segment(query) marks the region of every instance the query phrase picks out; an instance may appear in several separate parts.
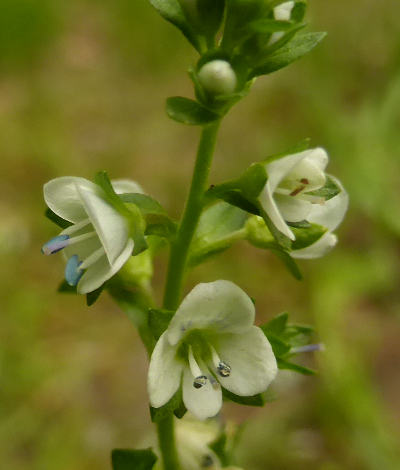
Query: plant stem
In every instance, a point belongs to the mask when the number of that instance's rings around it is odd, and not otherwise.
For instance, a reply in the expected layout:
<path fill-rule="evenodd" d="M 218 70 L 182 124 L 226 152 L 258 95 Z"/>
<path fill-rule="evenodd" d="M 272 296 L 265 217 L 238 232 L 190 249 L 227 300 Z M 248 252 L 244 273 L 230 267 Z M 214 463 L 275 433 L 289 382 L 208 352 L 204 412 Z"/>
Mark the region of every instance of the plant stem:
<path fill-rule="evenodd" d="M 208 177 L 220 122 L 220 120 L 203 128 L 198 149 L 196 161 L 189 194 L 176 238 L 171 248 L 164 299 L 164 308 L 171 310 L 176 310 L 179 304 L 186 264 L 190 245 L 202 211 L 204 193 L 207 188 Z"/>
<path fill-rule="evenodd" d="M 157 423 L 157 427 L 158 435 L 159 445 L 163 460 L 163 470 L 179 470 L 179 465 L 177 453 L 175 445 L 174 426 L 174 415 L 170 414 L 164 418 L 164 419 Z"/>
<path fill-rule="evenodd" d="M 176 238 L 171 248 L 164 298 L 164 308 L 171 310 L 176 310 L 179 303 L 189 248 L 202 211 L 204 193 L 207 188 L 207 182 L 220 121 L 203 128 L 201 136 L 189 194 Z M 179 463 L 175 443 L 173 413 L 157 423 L 158 439 L 163 461 L 163 470 L 179 470 Z"/>

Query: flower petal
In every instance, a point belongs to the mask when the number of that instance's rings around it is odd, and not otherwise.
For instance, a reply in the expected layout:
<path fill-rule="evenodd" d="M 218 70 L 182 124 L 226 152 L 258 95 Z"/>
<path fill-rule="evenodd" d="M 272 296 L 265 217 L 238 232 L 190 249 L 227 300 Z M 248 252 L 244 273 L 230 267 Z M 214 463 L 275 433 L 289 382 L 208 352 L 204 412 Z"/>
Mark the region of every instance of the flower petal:
<path fill-rule="evenodd" d="M 129 232 L 128 225 L 124 217 L 96 191 L 88 190 L 77 185 L 78 191 L 86 211 L 101 241 L 106 253 L 106 256 L 112 266 L 125 248 L 129 238 Z"/>
<path fill-rule="evenodd" d="M 195 329 L 204 329 L 216 332 L 227 332 L 238 333 L 250 328 L 254 321 L 255 313 L 254 305 L 249 296 L 241 289 L 232 282 L 223 280 L 219 280 L 214 282 L 197 284 L 192 290 L 184 299 L 170 323 L 167 331 L 170 344 L 175 345 L 185 335 L 187 331 Z"/>
<path fill-rule="evenodd" d="M 231 367 L 231 374 L 227 377 L 217 376 L 222 386 L 237 395 L 242 396 L 251 396 L 265 391 L 269 385 L 274 379 L 277 373 L 277 363 L 270 344 L 260 328 L 252 326 L 249 330 L 240 334 L 227 334 L 216 337 L 213 344 L 222 360 Z"/>
<path fill-rule="evenodd" d="M 187 409 L 199 419 L 202 420 L 215 416 L 220 410 L 222 406 L 222 393 L 220 387 L 217 382 L 217 387 L 214 388 L 210 380 L 207 380 L 206 384 L 197 389 L 193 385 L 194 378 L 190 371 L 189 367 L 185 367 L 183 377 L 183 401 Z"/>
<path fill-rule="evenodd" d="M 148 389 L 151 406 L 157 408 L 162 406 L 170 400 L 179 388 L 183 364 L 176 357 L 177 347 L 169 344 L 166 337 L 165 331 L 160 337 L 154 349 L 151 357 L 148 375 Z"/>
<path fill-rule="evenodd" d="M 316 223 L 325 227 L 332 231 L 336 229 L 339 224 L 341 223 L 348 208 L 349 199 L 348 195 L 340 181 L 332 176 L 329 177 L 341 188 L 341 192 L 332 198 L 322 204 L 313 204 L 312 209 L 307 220 L 312 223 Z"/>
<path fill-rule="evenodd" d="M 124 249 L 111 266 L 105 254 L 98 261 L 88 268 L 77 285 L 77 292 L 80 294 L 85 294 L 95 290 L 118 272 L 131 256 L 133 249 L 133 241 L 129 239 Z"/>
<path fill-rule="evenodd" d="M 144 192 L 142 188 L 141 188 L 139 184 L 131 180 L 125 179 L 117 179 L 111 181 L 114 190 L 117 194 L 132 193 L 139 193 L 143 194 Z"/>
<path fill-rule="evenodd" d="M 61 177 L 51 180 L 44 185 L 44 198 L 47 205 L 52 211 L 62 218 L 70 222 L 76 223 L 88 217 L 83 205 L 77 188 L 80 187 L 90 191 L 96 191 L 97 186 L 90 181 L 83 178 L 66 176 L 68 177 Z"/>
<path fill-rule="evenodd" d="M 268 180 L 264 187 L 259 196 L 259 200 L 262 207 L 277 229 L 291 240 L 295 240 L 295 236 L 286 223 L 280 212 L 278 207 L 273 197 L 269 182 Z"/>
<path fill-rule="evenodd" d="M 275 194 L 275 201 L 281 215 L 285 221 L 293 222 L 297 222 L 307 220 L 312 208 L 311 202 L 297 198 L 285 195 Z"/>
<path fill-rule="evenodd" d="M 328 253 L 337 243 L 337 236 L 329 232 L 326 233 L 319 239 L 314 243 L 308 247 L 290 252 L 291 257 L 298 259 L 313 259 L 321 257 Z"/>

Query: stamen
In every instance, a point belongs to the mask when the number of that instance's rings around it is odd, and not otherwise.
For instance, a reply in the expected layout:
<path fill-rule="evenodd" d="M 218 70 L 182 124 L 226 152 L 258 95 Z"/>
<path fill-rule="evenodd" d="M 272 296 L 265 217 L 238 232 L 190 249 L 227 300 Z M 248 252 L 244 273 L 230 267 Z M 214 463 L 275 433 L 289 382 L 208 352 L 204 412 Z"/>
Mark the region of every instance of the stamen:
<path fill-rule="evenodd" d="M 105 253 L 104 249 L 105 248 L 101 247 L 95 251 L 88 257 L 83 261 L 80 267 L 80 269 L 86 269 L 92 265 L 100 259 Z"/>
<path fill-rule="evenodd" d="M 293 353 L 301 353 L 306 352 L 323 351 L 325 350 L 325 346 L 323 343 L 320 343 L 316 344 L 312 344 L 299 347 L 292 348 L 291 351 Z"/>
<path fill-rule="evenodd" d="M 80 267 L 83 263 L 79 261 L 79 259 L 77 255 L 73 255 L 73 256 L 69 258 L 65 269 L 65 278 L 67 282 L 70 286 L 76 286 L 81 278 L 84 272 Z"/>
<path fill-rule="evenodd" d="M 194 378 L 193 384 L 194 388 L 198 389 L 204 386 L 207 382 L 207 377 L 208 376 L 204 375 L 196 361 L 193 354 L 192 346 L 190 344 L 189 349 L 188 358 L 189 362 L 189 366 L 192 374 L 195 379 Z"/>
<path fill-rule="evenodd" d="M 209 345 L 211 350 L 213 363 L 218 373 L 221 377 L 229 377 L 231 373 L 231 368 L 228 364 L 221 360 L 217 353 L 215 349 L 212 345 Z"/>
<path fill-rule="evenodd" d="M 87 218 L 67 228 L 63 231 L 63 234 L 67 234 L 70 235 L 75 232 L 78 231 L 87 225 L 91 223 L 90 219 L 88 218 Z"/>
<path fill-rule="evenodd" d="M 304 178 L 300 179 L 300 182 L 303 184 L 307 185 L 309 184 L 309 180 L 307 178 Z"/>
<path fill-rule="evenodd" d="M 194 357 L 192 347 L 190 344 L 189 349 L 188 358 L 189 362 L 189 366 L 192 374 L 195 378 L 203 375 L 202 371 L 201 370 Z"/>
<path fill-rule="evenodd" d="M 46 255 L 50 255 L 55 253 L 61 250 L 66 247 L 69 243 L 69 235 L 68 235 L 62 234 L 64 235 L 60 235 L 53 238 L 47 242 L 42 246 L 41 252 Z"/>
<path fill-rule="evenodd" d="M 71 238 L 69 238 L 68 245 L 71 245 L 91 238 L 97 235 L 95 231 L 93 231 Z"/>
<path fill-rule="evenodd" d="M 293 197 L 300 193 L 302 191 L 307 187 L 305 186 L 300 186 L 298 187 L 292 191 L 289 195 Z"/>

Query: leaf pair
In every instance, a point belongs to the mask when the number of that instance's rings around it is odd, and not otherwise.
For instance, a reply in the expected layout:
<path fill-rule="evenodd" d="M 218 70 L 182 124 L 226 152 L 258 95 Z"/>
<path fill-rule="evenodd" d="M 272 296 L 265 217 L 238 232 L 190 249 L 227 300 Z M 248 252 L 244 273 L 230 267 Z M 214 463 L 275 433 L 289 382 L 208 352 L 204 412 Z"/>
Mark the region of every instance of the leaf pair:
<path fill-rule="evenodd" d="M 279 368 L 291 370 L 304 375 L 312 375 L 317 374 L 315 370 L 294 363 L 289 360 L 295 353 L 291 352 L 293 348 L 308 344 L 314 330 L 311 326 L 291 324 L 288 323 L 289 316 L 286 312 L 277 316 L 261 327 L 262 330 L 269 341 L 276 357 Z"/>

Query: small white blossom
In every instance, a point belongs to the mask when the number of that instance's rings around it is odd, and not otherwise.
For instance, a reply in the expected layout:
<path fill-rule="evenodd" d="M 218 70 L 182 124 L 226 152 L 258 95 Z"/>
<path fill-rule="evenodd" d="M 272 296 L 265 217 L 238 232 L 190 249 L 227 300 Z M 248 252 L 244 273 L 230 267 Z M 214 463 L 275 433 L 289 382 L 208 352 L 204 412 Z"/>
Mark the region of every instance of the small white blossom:
<path fill-rule="evenodd" d="M 234 92 L 237 84 L 237 80 L 235 72 L 229 62 L 222 60 L 213 60 L 203 65 L 198 73 L 199 80 L 204 89 L 213 94 L 229 94 Z"/>
<path fill-rule="evenodd" d="M 277 364 L 271 346 L 260 328 L 253 325 L 255 316 L 254 304 L 246 293 L 233 283 L 223 280 L 199 284 L 187 295 L 178 309 L 166 331 L 160 336 L 151 357 L 148 379 L 148 387 L 151 405 L 156 408 L 161 407 L 169 401 L 179 388 L 182 381 L 184 403 L 187 409 L 200 419 L 204 419 L 217 415 L 222 405 L 222 394 L 220 385 L 238 396 L 252 396 L 265 391 L 277 374 Z"/>
<path fill-rule="evenodd" d="M 275 20 L 280 21 L 290 21 L 292 9 L 294 8 L 295 2 L 293 1 L 288 1 L 283 3 L 276 6 L 273 10 L 273 15 Z M 276 32 L 271 35 L 270 41 L 269 39 L 269 44 L 273 44 L 283 37 L 284 33 L 282 32 Z"/>
<path fill-rule="evenodd" d="M 330 177 L 340 189 L 340 193 L 327 201 L 323 198 L 309 193 L 325 187 L 327 179 L 325 171 L 328 161 L 328 156 L 325 150 L 321 148 L 315 148 L 280 158 L 266 164 L 266 169 L 268 176 L 268 180 L 259 196 L 259 201 L 263 209 L 274 225 L 279 231 L 294 242 L 295 236 L 288 223 L 294 223 L 304 221 L 319 224 L 331 230 L 335 229 L 341 221 L 347 209 L 348 199 L 346 192 L 337 180 Z M 334 235 L 330 233 L 323 236 L 324 242 L 330 245 L 334 244 Z"/>
<path fill-rule="evenodd" d="M 65 272 L 65 278 L 70 285 L 77 286 L 78 293 L 85 294 L 95 290 L 111 277 L 122 267 L 132 254 L 134 243 L 129 234 L 128 222 L 106 199 L 102 190 L 99 186 L 86 179 L 77 177 L 61 177 L 52 180 L 44 185 L 44 199 L 49 208 L 58 216 L 73 224 L 42 246 L 42 252 L 47 255 L 63 250 L 67 261 Z M 142 192 L 141 188 L 135 183 L 127 180 L 117 180 L 112 182 L 115 191 L 120 194 L 125 193 Z"/>

